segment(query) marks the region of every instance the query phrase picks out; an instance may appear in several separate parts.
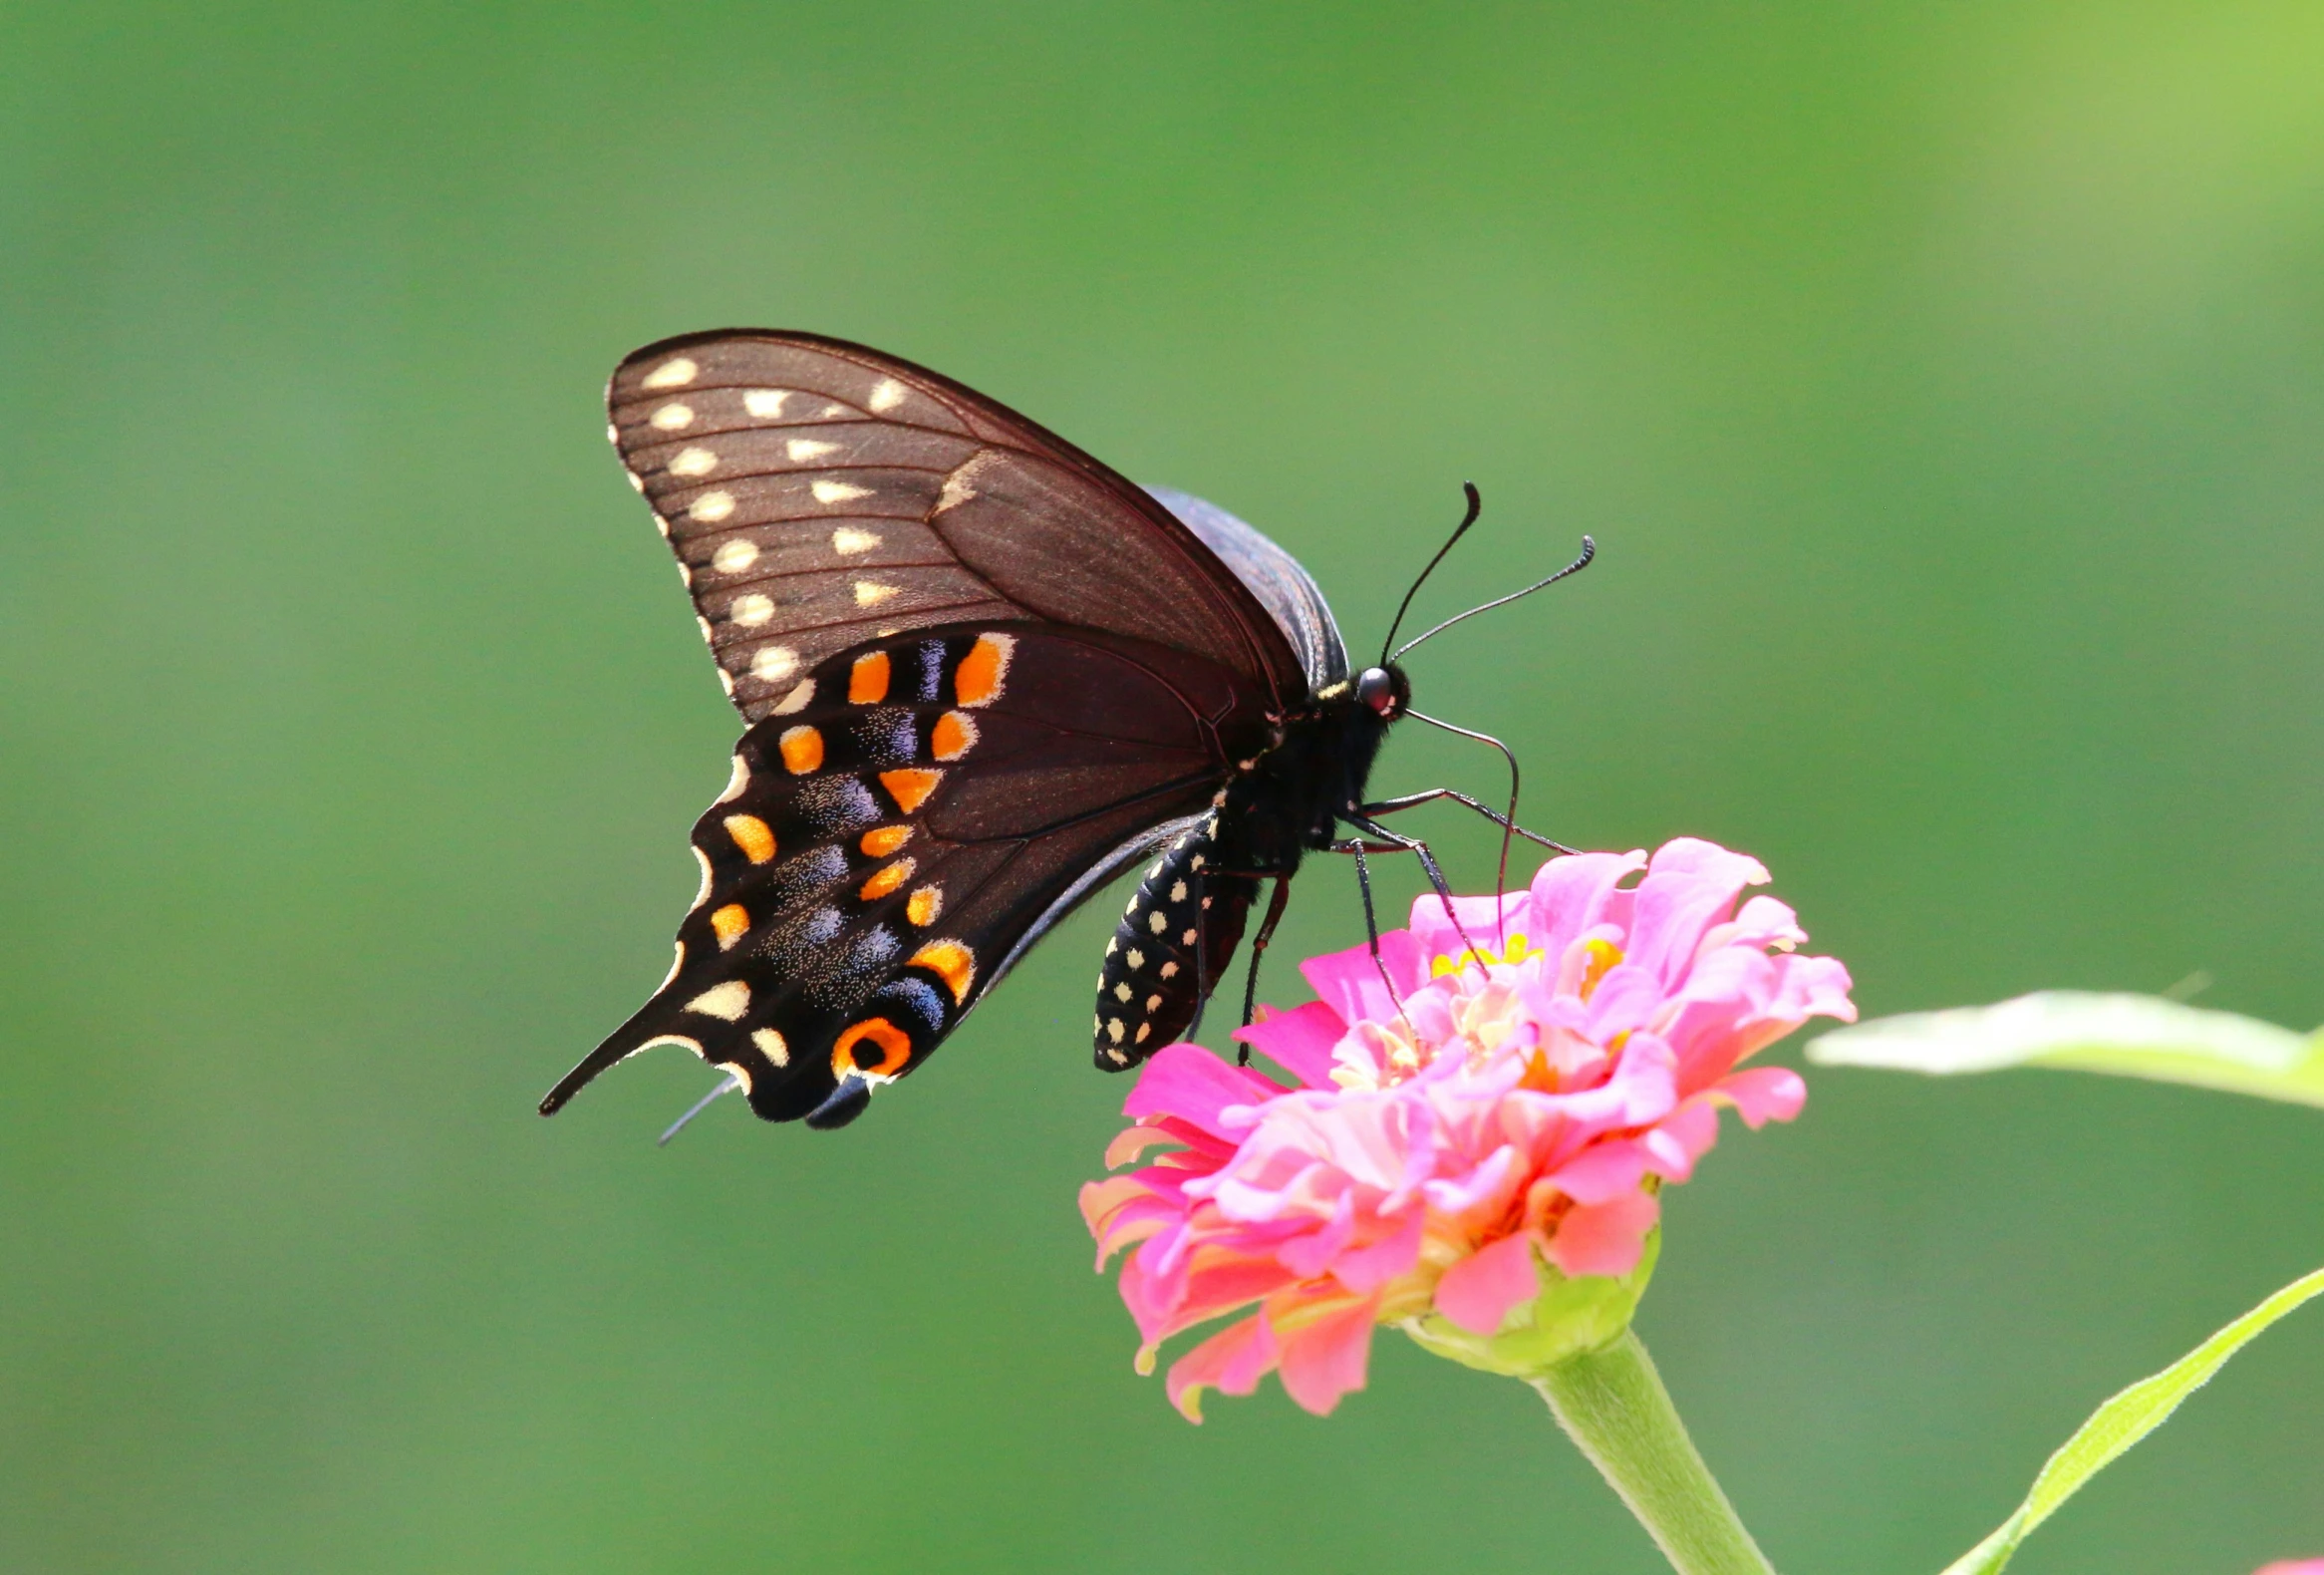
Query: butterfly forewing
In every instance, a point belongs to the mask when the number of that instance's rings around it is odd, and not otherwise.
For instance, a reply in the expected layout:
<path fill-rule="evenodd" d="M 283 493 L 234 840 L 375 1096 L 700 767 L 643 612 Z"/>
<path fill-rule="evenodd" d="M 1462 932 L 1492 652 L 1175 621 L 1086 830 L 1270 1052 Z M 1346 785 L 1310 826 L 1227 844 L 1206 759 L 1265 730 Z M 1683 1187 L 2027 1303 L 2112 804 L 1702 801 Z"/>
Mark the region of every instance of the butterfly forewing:
<path fill-rule="evenodd" d="M 870 638 L 950 622 L 1022 620 L 1098 628 L 1201 656 L 1261 688 L 1278 707 L 1307 693 L 1309 673 L 1270 611 L 1173 513 L 1094 460 L 1015 413 L 933 373 L 862 347 L 795 333 L 736 331 L 670 340 L 638 352 L 618 368 L 608 392 L 613 441 L 673 545 L 729 697 L 751 722 L 773 713 L 808 669 Z"/>
<path fill-rule="evenodd" d="M 727 788 L 696 824 L 692 842 L 704 868 L 700 894 L 680 928 L 674 972 L 649 1003 L 559 1084 L 542 1106 L 551 1111 L 606 1066 L 652 1044 L 677 1043 L 733 1072 L 761 1116 L 839 1124 L 860 1110 L 870 1089 L 913 1070 L 974 1006 L 1016 952 L 1091 867 L 1159 822 L 1182 816 L 1208 801 L 1230 750 L 1251 747 L 1267 725 L 1235 674 L 1179 650 L 1097 633 L 999 623 L 936 628 L 863 644 L 797 677 L 780 705 L 742 737 Z"/>

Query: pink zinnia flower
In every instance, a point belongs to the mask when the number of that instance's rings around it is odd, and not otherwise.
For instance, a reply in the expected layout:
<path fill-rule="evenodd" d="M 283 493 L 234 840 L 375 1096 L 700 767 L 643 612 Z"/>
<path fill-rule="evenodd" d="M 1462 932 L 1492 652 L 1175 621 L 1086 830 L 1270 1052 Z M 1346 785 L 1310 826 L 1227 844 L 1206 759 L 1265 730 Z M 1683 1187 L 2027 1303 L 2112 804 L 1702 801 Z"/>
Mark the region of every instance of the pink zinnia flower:
<path fill-rule="evenodd" d="M 2284 1561 L 2272 1562 L 2256 1571 L 2254 1575 L 2324 1575 L 2324 1558 L 2308 1560 Z"/>
<path fill-rule="evenodd" d="M 1302 971 L 1320 999 L 1238 1032 L 1297 1080 L 1291 1089 L 1187 1042 L 1164 1047 L 1145 1066 L 1124 1109 L 1135 1121 L 1107 1149 L 1109 1168 L 1159 1145 L 1175 1145 L 1146 1167 L 1084 1186 L 1080 1203 L 1104 1261 L 1132 1242 L 1119 1289 L 1141 1333 L 1140 1372 L 1168 1337 L 1255 1304 L 1257 1310 L 1181 1356 L 1166 1379 L 1170 1400 L 1196 1421 L 1203 1388 L 1248 1395 L 1273 1370 L 1297 1404 L 1320 1416 L 1364 1383 L 1373 1326 L 1389 1321 L 1467 1361 L 1483 1341 L 1524 1338 L 1529 1361 L 1597 1346 L 1622 1332 L 1647 1273 L 1660 1183 L 1683 1181 L 1716 1139 L 1718 1107 L 1732 1104 L 1751 1127 L 1797 1114 L 1806 1092 L 1795 1072 L 1737 1064 L 1818 1014 L 1853 1021 L 1849 975 L 1837 959 L 1788 955 L 1806 936 L 1784 903 L 1742 891 L 1770 877 L 1755 860 L 1698 839 L 1676 839 L 1654 852 L 1577 854 L 1545 863 L 1527 892 L 1455 900 L 1458 931 L 1433 895 L 1414 902 L 1411 928 L 1380 937 L 1392 997 L 1365 947 L 1307 961 Z M 1527 1328 L 1538 1313 L 1572 1328 Z"/>

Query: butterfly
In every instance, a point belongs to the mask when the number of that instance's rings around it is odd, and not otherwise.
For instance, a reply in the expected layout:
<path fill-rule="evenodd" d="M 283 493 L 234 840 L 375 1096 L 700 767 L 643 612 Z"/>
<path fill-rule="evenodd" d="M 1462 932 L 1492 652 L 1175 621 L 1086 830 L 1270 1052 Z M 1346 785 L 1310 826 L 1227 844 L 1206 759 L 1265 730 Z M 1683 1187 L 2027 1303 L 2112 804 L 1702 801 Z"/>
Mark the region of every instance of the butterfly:
<path fill-rule="evenodd" d="M 1049 929 L 1110 879 L 1151 857 L 1103 960 L 1092 1036 L 1096 1065 L 1120 1071 L 1188 1032 L 1238 944 L 1265 879 L 1276 885 L 1253 950 L 1254 973 L 1305 853 L 1416 851 L 1440 892 L 1446 887 L 1425 844 L 1381 826 L 1377 815 L 1452 796 L 1510 827 L 1515 817 L 1445 789 L 1367 804 L 1365 783 L 1387 730 L 1410 711 L 1410 681 L 1389 654 L 1357 673 L 1316 582 L 1288 552 L 1227 511 L 1184 493 L 1141 487 L 1024 417 L 939 374 L 863 346 L 795 331 L 726 330 L 663 340 L 626 358 L 609 385 L 610 439 L 674 552 L 726 692 L 746 723 L 726 788 L 692 829 L 702 879 L 663 986 L 546 1095 L 545 1115 L 614 1063 L 653 1046 L 679 1045 L 724 1070 L 759 1117 L 837 1128 L 863 1112 L 875 1091 L 915 1071 Z"/>

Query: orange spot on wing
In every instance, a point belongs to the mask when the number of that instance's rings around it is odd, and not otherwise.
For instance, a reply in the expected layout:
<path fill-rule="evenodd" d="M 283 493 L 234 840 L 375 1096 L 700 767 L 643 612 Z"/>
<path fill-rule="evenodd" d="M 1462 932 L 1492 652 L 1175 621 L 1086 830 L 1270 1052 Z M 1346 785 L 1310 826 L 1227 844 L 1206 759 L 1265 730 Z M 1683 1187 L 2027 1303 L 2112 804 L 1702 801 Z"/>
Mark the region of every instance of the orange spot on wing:
<path fill-rule="evenodd" d="M 978 731 L 975 721 L 962 712 L 952 711 L 944 714 L 935 725 L 931 737 L 932 752 L 937 760 L 947 762 L 956 761 L 966 754 L 978 741 Z"/>
<path fill-rule="evenodd" d="M 943 772 L 924 768 L 908 768 L 879 773 L 879 781 L 892 796 L 901 811 L 907 814 L 914 812 L 935 789 L 943 776 Z"/>
<path fill-rule="evenodd" d="M 1015 637 L 1004 634 L 987 634 L 979 637 L 955 672 L 955 692 L 959 704 L 970 707 L 985 705 L 1002 695 L 1009 665 L 1014 652 Z"/>
<path fill-rule="evenodd" d="M 890 658 L 885 652 L 873 652 L 856 659 L 851 668 L 848 697 L 851 703 L 859 705 L 874 705 L 885 699 L 890 681 Z"/>
<path fill-rule="evenodd" d="M 861 850 L 869 856 L 884 857 L 893 853 L 909 840 L 914 828 L 906 824 L 874 828 L 864 833 L 858 842 Z"/>
<path fill-rule="evenodd" d="M 824 744 L 819 730 L 811 726 L 800 725 L 786 730 L 779 737 L 778 748 L 786 769 L 794 775 L 804 775 L 819 769 L 824 757 Z"/>
<path fill-rule="evenodd" d="M 934 921 L 942 909 L 942 894 L 938 887 L 931 885 L 916 889 L 908 900 L 906 910 L 907 918 L 916 926 L 925 927 Z"/>
<path fill-rule="evenodd" d="M 951 991 L 957 1004 L 964 1004 L 974 979 L 975 967 L 973 954 L 967 946 L 957 941 L 936 941 L 923 947 L 909 959 L 909 964 L 926 968 L 939 975 Z"/>
<path fill-rule="evenodd" d="M 715 911 L 711 916 L 711 923 L 722 950 L 729 949 L 750 927 L 750 916 L 741 904 L 728 904 Z"/>
<path fill-rule="evenodd" d="M 835 1077 L 843 1079 L 851 1075 L 874 1077 L 893 1077 L 902 1070 L 911 1058 L 911 1043 L 908 1035 L 885 1018 L 875 1017 L 853 1024 L 839 1035 L 832 1052 L 831 1065 Z M 867 1040 L 878 1049 L 879 1057 L 875 1064 L 862 1064 L 857 1052 L 857 1046 Z"/>
<path fill-rule="evenodd" d="M 915 861 L 905 857 L 879 870 L 861 885 L 859 894 L 863 900 L 870 901 L 885 897 L 903 885 L 915 870 Z"/>
<path fill-rule="evenodd" d="M 725 817 L 723 824 L 730 838 L 753 864 L 765 863 L 775 855 L 776 840 L 771 830 L 761 818 L 752 815 L 737 814 Z"/>

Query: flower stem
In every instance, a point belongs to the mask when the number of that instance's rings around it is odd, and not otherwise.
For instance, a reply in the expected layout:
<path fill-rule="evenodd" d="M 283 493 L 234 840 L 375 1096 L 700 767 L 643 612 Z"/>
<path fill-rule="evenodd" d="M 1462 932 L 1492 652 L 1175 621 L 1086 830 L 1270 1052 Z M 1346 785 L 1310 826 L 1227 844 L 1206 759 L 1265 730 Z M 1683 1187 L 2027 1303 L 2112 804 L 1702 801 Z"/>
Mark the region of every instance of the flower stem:
<path fill-rule="evenodd" d="M 1775 1575 L 1695 1449 L 1646 1351 L 1631 1330 L 1609 1346 L 1560 1362 L 1527 1380 L 1547 1401 L 1561 1425 L 1599 1470 L 1643 1525 L 1679 1575 Z"/>

